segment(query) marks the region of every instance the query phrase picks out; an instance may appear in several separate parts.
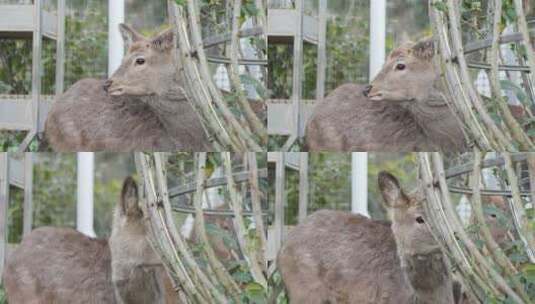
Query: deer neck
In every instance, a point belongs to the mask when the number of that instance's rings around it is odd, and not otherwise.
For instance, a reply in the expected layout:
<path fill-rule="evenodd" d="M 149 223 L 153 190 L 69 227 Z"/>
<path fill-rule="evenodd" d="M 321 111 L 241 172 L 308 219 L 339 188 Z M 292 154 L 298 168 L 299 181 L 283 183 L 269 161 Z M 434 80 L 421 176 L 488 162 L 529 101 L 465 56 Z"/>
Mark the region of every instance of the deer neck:
<path fill-rule="evenodd" d="M 433 87 L 427 99 L 423 101 L 416 101 L 404 104 L 405 106 L 413 116 L 415 120 L 427 137 L 431 140 L 440 139 L 440 146 L 446 149 L 450 149 L 461 150 L 464 145 L 464 140 L 458 139 L 464 139 L 464 135 L 458 121 L 449 107 L 441 90 Z"/>
<path fill-rule="evenodd" d="M 192 106 L 182 92 L 168 92 L 161 95 L 153 95 L 144 97 L 144 102 L 149 105 L 171 138 L 183 138 L 185 133 L 189 133 L 189 129 L 195 126 L 197 126 L 198 122 L 194 123 L 194 121 L 198 120 L 197 116 Z"/>
<path fill-rule="evenodd" d="M 413 290 L 414 294 L 414 303 L 431 304 L 454 304 L 452 286 L 452 281 L 447 262 L 439 248 L 430 252 L 423 254 L 401 254 L 401 266 L 406 278 Z"/>

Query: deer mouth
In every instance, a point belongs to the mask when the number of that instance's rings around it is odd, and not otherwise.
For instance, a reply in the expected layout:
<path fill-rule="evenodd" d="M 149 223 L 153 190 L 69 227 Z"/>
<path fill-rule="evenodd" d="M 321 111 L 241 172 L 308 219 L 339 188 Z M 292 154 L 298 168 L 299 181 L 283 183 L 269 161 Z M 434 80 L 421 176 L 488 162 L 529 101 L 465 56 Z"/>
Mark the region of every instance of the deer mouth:
<path fill-rule="evenodd" d="M 121 87 L 112 87 L 108 89 L 108 94 L 111 96 L 120 96 L 124 94 L 124 89 Z"/>
<path fill-rule="evenodd" d="M 368 93 L 368 98 L 373 101 L 379 101 L 383 100 L 383 94 L 381 93 L 370 93 L 369 95 Z"/>

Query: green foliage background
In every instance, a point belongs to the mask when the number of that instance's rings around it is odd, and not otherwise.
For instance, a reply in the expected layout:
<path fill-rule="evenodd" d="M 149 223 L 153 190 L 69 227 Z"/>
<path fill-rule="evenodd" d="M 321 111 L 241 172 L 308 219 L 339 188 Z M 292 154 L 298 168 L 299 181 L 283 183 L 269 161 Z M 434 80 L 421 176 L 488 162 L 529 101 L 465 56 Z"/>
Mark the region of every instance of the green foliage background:
<path fill-rule="evenodd" d="M 351 153 L 309 153 L 309 191 L 308 214 L 320 209 L 332 209 L 349 211 L 351 207 Z M 406 190 L 410 192 L 416 185 L 416 153 L 368 153 L 368 202 L 370 215 L 377 219 L 386 219 L 386 215 L 382 205 L 382 198 L 377 187 L 377 176 L 380 171 L 385 170 L 395 175 Z M 285 209 L 285 220 L 287 225 L 297 225 L 299 190 L 299 175 L 297 171 L 287 168 L 285 189 L 287 197 L 287 205 Z M 269 197 L 270 206 L 274 206 L 274 172 L 270 170 Z"/>
<path fill-rule="evenodd" d="M 76 219 L 76 154 L 72 153 L 59 154 L 55 153 L 41 153 L 35 154 L 34 165 L 33 204 L 33 227 L 48 226 L 56 226 L 75 227 Z M 94 228 L 98 237 L 107 237 L 110 232 L 113 209 L 118 200 L 123 178 L 136 172 L 135 171 L 132 154 L 114 153 L 97 153 L 95 157 L 94 204 Z M 18 188 L 11 186 L 10 191 L 10 205 L 8 211 L 8 239 L 11 244 L 20 242 L 22 234 L 22 212 L 23 192 Z"/>

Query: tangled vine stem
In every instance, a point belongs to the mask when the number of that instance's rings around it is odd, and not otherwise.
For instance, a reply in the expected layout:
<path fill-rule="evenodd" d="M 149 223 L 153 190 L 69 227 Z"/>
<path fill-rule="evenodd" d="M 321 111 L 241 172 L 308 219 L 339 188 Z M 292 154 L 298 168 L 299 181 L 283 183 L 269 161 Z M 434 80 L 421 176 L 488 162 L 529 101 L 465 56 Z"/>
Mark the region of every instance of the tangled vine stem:
<path fill-rule="evenodd" d="M 146 217 L 146 225 L 148 233 L 148 238 L 154 249 L 161 258 L 179 296 L 183 303 L 239 303 L 243 289 L 234 279 L 230 272 L 218 258 L 209 240 L 209 236 L 206 230 L 202 205 L 202 198 L 204 194 L 207 179 L 205 170 L 207 153 L 198 153 L 195 158 L 196 168 L 196 190 L 193 200 L 195 208 L 195 221 L 196 231 L 201 245 L 200 254 L 195 255 L 190 245 L 179 232 L 175 224 L 167 187 L 166 160 L 166 153 L 136 153 L 136 167 L 143 181 L 143 200 L 142 208 Z M 259 240 L 252 239 L 245 224 L 242 208 L 244 201 L 243 192 L 245 188 L 239 189 L 234 180 L 230 153 L 226 152 L 220 154 L 226 174 L 228 195 L 233 212 L 234 230 L 244 260 L 255 283 L 267 290 L 267 279 L 265 275 L 265 258 L 264 249 L 265 231 L 254 231 Z M 258 174 L 255 153 L 242 153 L 235 156 L 247 161 L 249 173 L 249 182 L 253 219 L 256 229 L 264 227 L 260 204 L 260 198 L 263 194 L 258 187 Z M 255 243 L 261 244 L 261 248 L 256 248 Z"/>
<path fill-rule="evenodd" d="M 474 220 L 480 230 L 484 243 L 484 248 L 478 247 L 475 242 L 470 236 L 461 221 L 450 196 L 449 186 L 444 167 L 444 162 L 440 153 L 418 153 L 418 159 L 420 178 L 427 199 L 425 207 L 429 227 L 441 245 L 444 252 L 459 273 L 458 277 L 471 297 L 482 301 L 487 298 L 503 299 L 507 298 L 517 303 L 533 303 L 519 279 L 519 271 L 498 245 L 484 219 L 481 198 L 482 153 L 476 148 L 473 154 L 473 168 L 470 176 L 472 190 L 471 205 L 474 215 Z M 526 228 L 525 203 L 520 197 L 520 187 L 511 157 L 507 152 L 500 155 L 505 161 L 502 166 L 507 173 L 507 181 L 502 184 L 508 184 L 513 194 L 510 206 L 512 215 L 519 218 L 514 234 L 524 241 L 526 254 L 529 258 L 532 251 L 531 244 L 533 237 L 533 232 Z"/>
<path fill-rule="evenodd" d="M 177 48 L 176 56 L 177 60 L 177 70 L 184 80 L 184 90 L 190 101 L 196 109 L 211 138 L 216 150 L 251 151 L 263 151 L 262 147 L 266 140 L 264 127 L 258 118 L 242 95 L 241 88 L 237 88 L 241 102 L 240 115 L 244 115 L 248 125 L 240 122 L 242 117 L 236 117 L 223 97 L 222 93 L 215 84 L 210 72 L 201 34 L 198 1 L 194 0 L 187 0 L 184 8 L 176 4 L 175 0 L 168 0 L 168 7 L 170 23 L 175 28 Z M 233 44 L 239 43 L 239 39 L 233 39 Z M 234 59 L 233 63 L 237 63 L 237 58 Z M 234 81 L 234 86 L 239 85 Z M 239 35 L 236 30 L 235 36 Z M 252 125 L 251 129 L 248 124 Z"/>
<path fill-rule="evenodd" d="M 528 127 L 533 125 L 528 122 L 527 127 L 523 126 L 519 118 L 514 117 L 509 107 L 509 100 L 503 96 L 503 91 L 499 79 L 498 68 L 500 56 L 500 37 L 502 29 L 503 0 L 488 1 L 494 4 L 494 16 L 492 24 L 492 41 L 488 55 L 490 63 L 490 73 L 489 77 L 493 98 L 498 106 L 499 110 L 496 114 L 497 120 L 491 114 L 491 102 L 485 101 L 476 89 L 469 68 L 469 63 L 465 55 L 463 41 L 463 29 L 461 24 L 460 5 L 459 0 L 430 0 L 430 13 L 434 34 L 437 40 L 440 65 L 448 91 L 449 101 L 459 119 L 464 122 L 465 128 L 474 145 L 484 151 L 492 150 L 501 151 L 526 151 L 535 149 L 534 139 Z M 515 0 L 514 3 L 516 11 L 517 27 L 522 36 L 522 41 L 527 51 L 527 59 L 532 75 L 535 70 L 535 56 L 530 40 L 526 17 L 520 0 Z M 522 104 L 522 113 L 531 113 L 529 105 Z M 517 50 L 516 55 L 519 62 L 523 62 L 523 55 Z M 525 86 L 524 90 L 531 90 Z M 529 104 L 535 103 L 532 99 Z"/>

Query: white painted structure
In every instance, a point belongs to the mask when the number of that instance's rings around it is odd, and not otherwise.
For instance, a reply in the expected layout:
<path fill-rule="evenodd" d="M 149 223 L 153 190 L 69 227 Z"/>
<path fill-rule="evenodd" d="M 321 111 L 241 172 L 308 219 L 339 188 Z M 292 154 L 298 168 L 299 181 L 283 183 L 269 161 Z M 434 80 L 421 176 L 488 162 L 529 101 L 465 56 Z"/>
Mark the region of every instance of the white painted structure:
<path fill-rule="evenodd" d="M 370 2 L 370 47 L 369 76 L 370 81 L 374 79 L 384 64 L 386 55 L 386 0 L 375 0 Z M 368 168 L 367 152 L 352 152 L 351 191 L 352 195 L 351 202 L 351 209 L 352 213 L 358 213 L 369 217 L 368 206 L 368 182 L 367 178 Z"/>
<path fill-rule="evenodd" d="M 353 152 L 352 155 L 351 178 L 351 212 L 360 214 L 369 217 L 368 206 L 368 181 L 367 177 L 368 169 L 368 152 Z"/>
<path fill-rule="evenodd" d="M 109 0 L 108 13 L 108 26 L 109 24 L 108 33 L 109 33 L 108 40 L 108 76 L 111 76 L 120 65 L 124 54 L 124 49 L 123 40 L 120 33 L 119 28 L 119 23 L 124 23 L 125 17 L 125 4 L 124 0 Z"/>
<path fill-rule="evenodd" d="M 77 155 L 77 209 L 76 220 L 77 230 L 91 237 L 95 237 L 94 226 L 94 203 L 93 199 L 94 191 L 94 152 L 79 152 Z M 124 53 L 124 48 L 123 41 L 119 29 L 119 24 L 124 22 L 125 8 L 124 0 L 110 0 L 109 5 L 108 24 L 109 22 L 108 53 L 108 75 L 111 76 L 116 69 L 120 66 Z"/>
<path fill-rule="evenodd" d="M 374 0 L 370 2 L 370 48 L 369 79 L 372 80 L 382 68 L 385 60 L 386 44 L 385 45 L 386 37 L 386 0 Z"/>
<path fill-rule="evenodd" d="M 94 190 L 94 152 L 79 152 L 77 155 L 77 214 L 76 220 L 77 230 L 89 236 L 94 237 L 96 236 L 93 228 L 94 216 L 93 190 Z"/>

